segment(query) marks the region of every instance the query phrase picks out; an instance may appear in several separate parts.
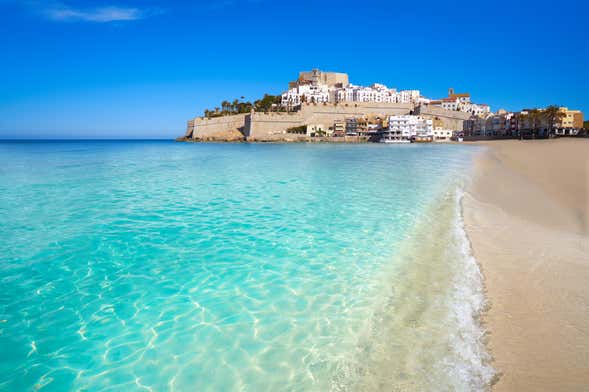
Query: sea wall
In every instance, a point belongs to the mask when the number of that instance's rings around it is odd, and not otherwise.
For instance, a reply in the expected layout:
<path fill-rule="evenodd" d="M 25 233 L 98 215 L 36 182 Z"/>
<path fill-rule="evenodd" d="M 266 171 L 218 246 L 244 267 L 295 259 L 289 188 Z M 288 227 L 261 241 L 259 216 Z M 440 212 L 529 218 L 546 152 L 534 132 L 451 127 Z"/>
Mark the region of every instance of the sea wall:
<path fill-rule="evenodd" d="M 307 117 L 300 112 L 286 113 L 272 113 L 252 112 L 247 118 L 244 129 L 244 134 L 248 141 L 277 141 L 281 140 L 292 141 L 296 141 L 306 139 L 306 135 L 294 134 L 287 133 L 287 129 L 300 126 L 305 125 Z"/>
<path fill-rule="evenodd" d="M 239 114 L 212 118 L 198 117 L 188 121 L 187 129 L 185 137 L 193 140 L 208 141 L 222 140 L 233 141 L 244 140 L 245 117 L 250 114 Z"/>
<path fill-rule="evenodd" d="M 307 103 L 303 104 L 299 111 L 290 113 L 282 112 L 275 112 L 267 113 L 259 112 L 210 118 L 197 117 L 188 122 L 185 138 L 193 140 L 204 141 L 226 140 L 233 141 L 239 140 L 260 141 L 298 141 L 307 140 L 306 134 L 290 133 L 288 129 L 311 124 L 322 124 L 328 127 L 332 126 L 336 120 L 344 120 L 350 117 L 359 117 L 373 114 L 385 116 L 410 114 L 415 107 L 411 104 L 375 103 L 371 102 L 345 102 L 336 104 L 325 104 Z"/>
<path fill-rule="evenodd" d="M 245 135 L 248 140 L 285 140 L 290 141 L 306 139 L 305 135 L 294 134 L 288 133 L 286 129 L 311 124 L 323 124 L 330 127 L 337 120 L 344 120 L 350 117 L 357 117 L 372 114 L 377 114 L 385 116 L 394 115 L 409 114 L 413 109 L 413 104 L 368 103 L 359 102 L 348 102 L 336 104 L 323 104 L 307 103 L 303 104 L 298 112 L 290 113 L 252 113 L 250 117 L 246 119 Z"/>

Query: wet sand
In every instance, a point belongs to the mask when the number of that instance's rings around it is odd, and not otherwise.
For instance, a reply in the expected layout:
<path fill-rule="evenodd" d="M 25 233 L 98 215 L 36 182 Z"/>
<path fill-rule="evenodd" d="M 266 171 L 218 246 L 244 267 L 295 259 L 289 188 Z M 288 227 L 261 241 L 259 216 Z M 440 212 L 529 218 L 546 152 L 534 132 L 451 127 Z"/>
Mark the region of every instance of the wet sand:
<path fill-rule="evenodd" d="M 489 308 L 483 320 L 488 331 L 488 347 L 494 358 L 493 365 L 501 375 L 493 387 L 493 391 L 589 391 L 589 139 L 561 139 L 535 141 L 495 141 L 483 143 L 487 148 L 477 159 L 473 180 L 463 201 L 465 225 L 476 257 L 484 275 Z"/>

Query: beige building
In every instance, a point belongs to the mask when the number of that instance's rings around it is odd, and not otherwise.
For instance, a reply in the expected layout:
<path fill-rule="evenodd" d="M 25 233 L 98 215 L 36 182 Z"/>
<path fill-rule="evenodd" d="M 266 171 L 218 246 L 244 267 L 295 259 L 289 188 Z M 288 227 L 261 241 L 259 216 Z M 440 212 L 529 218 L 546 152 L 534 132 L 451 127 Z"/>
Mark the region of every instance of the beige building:
<path fill-rule="evenodd" d="M 558 128 L 563 128 L 568 129 L 577 128 L 575 129 L 583 128 L 583 113 L 579 110 L 570 110 L 566 107 L 561 107 L 559 110 L 565 114 L 561 120 Z"/>
<path fill-rule="evenodd" d="M 289 88 L 292 88 L 298 85 L 306 84 L 310 84 L 314 85 L 321 84 L 327 85 L 329 87 L 343 87 L 349 85 L 349 79 L 347 73 L 328 72 L 324 72 L 318 69 L 314 69 L 311 71 L 304 71 L 299 73 L 299 78 L 295 81 L 289 83 Z"/>
<path fill-rule="evenodd" d="M 471 97 L 470 93 L 455 93 L 455 92 L 454 88 L 449 88 L 448 91 L 448 98 L 451 99 L 456 100 L 456 99 L 460 101 L 460 102 L 467 103 L 471 101 Z"/>
<path fill-rule="evenodd" d="M 333 130 L 332 134 L 336 135 L 337 136 L 341 136 L 345 135 L 346 128 L 346 124 L 345 120 L 341 119 L 334 121 Z"/>

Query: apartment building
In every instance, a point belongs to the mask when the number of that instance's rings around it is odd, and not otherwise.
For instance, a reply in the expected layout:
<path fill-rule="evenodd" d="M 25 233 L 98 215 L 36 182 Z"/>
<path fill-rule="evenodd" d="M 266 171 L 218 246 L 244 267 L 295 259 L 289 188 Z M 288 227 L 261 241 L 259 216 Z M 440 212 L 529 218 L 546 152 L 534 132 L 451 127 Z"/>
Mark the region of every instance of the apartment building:
<path fill-rule="evenodd" d="M 559 128 L 572 129 L 578 129 L 583 128 L 583 113 L 578 110 L 570 110 L 566 107 L 560 107 L 560 111 L 565 114 L 558 125 Z"/>
<path fill-rule="evenodd" d="M 409 115 L 402 115 L 398 116 L 389 116 L 389 127 L 383 133 L 383 137 L 390 139 L 390 138 L 404 140 L 410 140 L 416 138 L 429 138 L 433 139 L 434 132 L 433 131 L 433 120 L 429 119 L 425 119 L 419 116 Z"/>

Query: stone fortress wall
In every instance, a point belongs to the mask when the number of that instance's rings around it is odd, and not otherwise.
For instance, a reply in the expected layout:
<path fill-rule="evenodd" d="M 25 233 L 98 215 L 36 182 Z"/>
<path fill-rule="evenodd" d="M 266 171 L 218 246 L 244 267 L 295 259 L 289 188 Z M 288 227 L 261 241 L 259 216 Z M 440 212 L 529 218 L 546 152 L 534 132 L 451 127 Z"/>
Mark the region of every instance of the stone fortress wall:
<path fill-rule="evenodd" d="M 409 114 L 414 108 L 412 104 L 383 103 L 365 102 L 343 102 L 336 105 L 310 104 L 303 105 L 301 110 L 307 117 L 308 123 L 331 124 L 337 120 L 344 120 L 351 117 L 360 117 L 368 115 L 378 115 L 385 116 Z"/>
<path fill-rule="evenodd" d="M 437 118 L 446 129 L 463 130 L 463 122 L 471 116 L 467 113 L 447 110 L 426 105 L 415 107 L 411 104 L 363 102 L 341 102 L 336 104 L 304 103 L 299 111 L 290 113 L 280 112 L 265 113 L 255 112 L 212 118 L 197 117 L 188 122 L 185 138 L 200 141 L 212 141 L 219 140 L 236 141 L 240 140 L 259 141 L 298 141 L 307 140 L 307 135 L 288 133 L 287 129 L 312 124 L 322 124 L 330 127 L 335 121 L 353 117 L 372 115 L 388 116 L 393 115 L 419 114 L 426 118 Z"/>
<path fill-rule="evenodd" d="M 284 140 L 282 139 L 295 140 L 306 139 L 305 135 L 288 134 L 286 129 L 311 124 L 322 124 L 328 126 L 339 120 L 345 120 L 346 118 L 364 116 L 370 114 L 378 114 L 386 116 L 410 113 L 413 107 L 411 104 L 364 103 L 356 102 L 349 103 L 327 104 L 315 104 L 309 103 L 303 104 L 300 110 L 295 113 L 252 113 L 250 120 L 249 127 L 246 125 L 245 135 L 248 140 Z"/>
<path fill-rule="evenodd" d="M 246 125 L 244 134 L 247 140 L 254 141 L 278 141 L 283 140 L 290 141 L 294 141 L 306 139 L 306 135 L 303 135 L 287 133 L 287 129 L 301 126 L 306 124 L 308 117 L 301 112 L 285 113 L 272 113 L 252 112 L 248 119 L 249 120 Z"/>
<path fill-rule="evenodd" d="M 212 118 L 198 117 L 188 121 L 186 134 L 184 138 L 201 141 L 235 141 L 243 139 L 246 117 L 250 114 L 239 114 Z"/>

